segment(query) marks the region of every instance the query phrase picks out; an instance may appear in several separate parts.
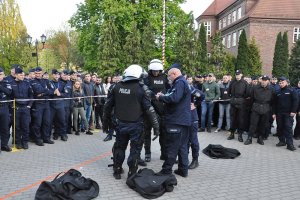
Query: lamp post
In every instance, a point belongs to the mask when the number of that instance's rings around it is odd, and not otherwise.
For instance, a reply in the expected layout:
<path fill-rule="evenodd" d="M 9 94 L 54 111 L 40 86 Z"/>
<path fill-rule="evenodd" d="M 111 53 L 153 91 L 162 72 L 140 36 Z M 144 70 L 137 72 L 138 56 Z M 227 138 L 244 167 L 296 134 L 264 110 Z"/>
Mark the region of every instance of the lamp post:
<path fill-rule="evenodd" d="M 38 47 L 39 41 L 36 39 L 34 43 L 35 43 L 35 45 L 33 49 L 35 49 L 35 51 L 36 52 L 32 53 L 32 57 L 36 57 L 36 62 L 37 66 L 39 66 L 38 57 L 38 49 L 39 51 Z M 44 49 L 44 45 L 46 41 L 46 37 L 43 33 L 41 37 L 41 42 L 43 46 L 42 49 Z M 27 37 L 27 42 L 29 46 L 29 48 L 31 48 L 32 40 L 32 38 L 29 34 Z"/>
<path fill-rule="evenodd" d="M 165 36 L 166 28 L 166 0 L 163 0 L 163 25 L 162 29 L 163 27 L 162 40 L 163 40 L 162 43 L 162 61 L 164 67 L 165 65 L 165 54 L 166 38 L 166 34 Z"/>

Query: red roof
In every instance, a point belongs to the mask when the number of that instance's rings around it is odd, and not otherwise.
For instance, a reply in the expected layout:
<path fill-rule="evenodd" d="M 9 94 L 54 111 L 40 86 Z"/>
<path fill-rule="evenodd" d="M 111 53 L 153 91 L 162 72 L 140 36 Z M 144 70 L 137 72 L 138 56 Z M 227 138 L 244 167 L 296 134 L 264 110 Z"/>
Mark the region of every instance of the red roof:
<path fill-rule="evenodd" d="M 219 14 L 221 12 L 226 8 L 236 1 L 237 0 L 214 0 L 212 4 L 200 15 L 203 16 L 215 16 Z"/>
<path fill-rule="evenodd" d="M 272 0 L 258 0 L 258 2 L 257 3 L 249 13 L 250 17 L 269 18 L 274 18 L 279 19 L 277 18 L 294 19 L 299 19 L 300 21 L 300 0 L 277 0 L 276 3 Z"/>

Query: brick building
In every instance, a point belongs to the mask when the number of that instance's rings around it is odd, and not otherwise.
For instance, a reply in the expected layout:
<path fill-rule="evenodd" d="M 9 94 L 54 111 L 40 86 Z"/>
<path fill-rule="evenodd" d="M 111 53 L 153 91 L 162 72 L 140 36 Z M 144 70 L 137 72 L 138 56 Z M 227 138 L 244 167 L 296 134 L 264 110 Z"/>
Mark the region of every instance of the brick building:
<path fill-rule="evenodd" d="M 227 51 L 237 56 L 238 42 L 239 36 L 244 28 L 249 42 L 252 37 L 254 37 L 261 53 L 261 57 L 263 65 L 263 73 L 271 75 L 272 69 L 274 51 L 277 34 L 280 32 L 288 31 L 289 49 L 293 47 L 296 40 L 300 38 L 300 0 L 283 0 L 285 1 L 277 0 L 214 0 L 213 2 L 196 20 L 199 24 L 203 23 L 206 27 L 207 31 L 208 53 L 210 49 L 210 37 L 214 35 L 216 31 L 220 31 Z"/>

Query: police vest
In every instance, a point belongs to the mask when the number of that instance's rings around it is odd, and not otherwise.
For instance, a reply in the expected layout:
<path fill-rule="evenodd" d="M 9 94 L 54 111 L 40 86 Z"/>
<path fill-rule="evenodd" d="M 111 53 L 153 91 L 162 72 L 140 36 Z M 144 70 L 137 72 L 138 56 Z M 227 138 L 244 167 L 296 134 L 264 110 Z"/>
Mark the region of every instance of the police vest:
<path fill-rule="evenodd" d="M 141 88 L 138 82 L 118 82 L 120 83 L 116 84 L 113 90 L 114 95 L 115 99 L 115 112 L 116 118 L 122 121 L 135 122 L 141 117 L 142 113 L 141 98 L 137 95 L 139 95 L 138 90 L 139 92 Z"/>
<path fill-rule="evenodd" d="M 161 92 L 165 94 L 166 92 L 166 81 L 167 81 L 164 75 L 162 75 L 155 77 L 150 75 L 149 78 L 149 86 L 150 90 L 156 94 L 156 93 Z"/>

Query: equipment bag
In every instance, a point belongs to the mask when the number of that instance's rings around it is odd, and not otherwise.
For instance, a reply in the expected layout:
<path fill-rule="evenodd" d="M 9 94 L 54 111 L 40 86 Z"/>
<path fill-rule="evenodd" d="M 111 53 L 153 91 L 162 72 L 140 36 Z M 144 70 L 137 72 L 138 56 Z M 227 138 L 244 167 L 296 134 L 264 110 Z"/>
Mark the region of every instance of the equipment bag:
<path fill-rule="evenodd" d="M 140 169 L 138 172 L 127 179 L 126 183 L 129 187 L 137 192 L 147 199 L 153 199 L 157 198 L 161 196 L 166 192 L 172 192 L 174 188 L 174 185 L 177 185 L 177 181 L 176 177 L 172 174 L 168 175 L 156 175 L 154 171 L 152 169 L 144 168 L 145 169 Z"/>
<path fill-rule="evenodd" d="M 238 150 L 224 147 L 221 145 L 217 145 L 209 144 L 202 152 L 206 155 L 210 157 L 211 158 L 216 159 L 220 158 L 225 159 L 233 159 L 241 155 L 241 154 Z"/>
<path fill-rule="evenodd" d="M 97 183 L 93 180 L 88 178 L 83 177 L 80 172 L 74 169 L 71 169 L 60 177 L 61 173 L 56 176 L 52 182 L 44 181 L 40 184 L 35 196 L 35 200 L 89 200 L 94 198 L 98 196 L 99 192 L 99 187 Z"/>

